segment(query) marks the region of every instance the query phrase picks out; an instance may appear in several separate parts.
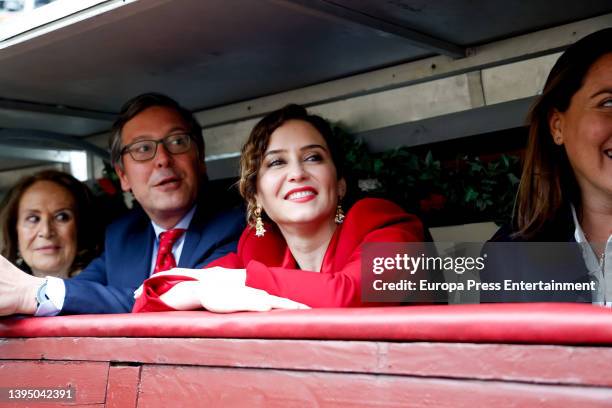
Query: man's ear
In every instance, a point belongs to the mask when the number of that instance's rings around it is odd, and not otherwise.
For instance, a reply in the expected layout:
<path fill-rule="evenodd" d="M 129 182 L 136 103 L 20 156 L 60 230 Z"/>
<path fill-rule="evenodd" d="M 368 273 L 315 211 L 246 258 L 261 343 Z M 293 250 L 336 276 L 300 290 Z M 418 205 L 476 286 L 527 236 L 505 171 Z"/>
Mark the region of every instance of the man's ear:
<path fill-rule="evenodd" d="M 337 188 L 338 192 L 338 196 L 341 200 L 346 194 L 346 188 L 347 190 L 346 182 L 344 178 L 342 178 L 338 180 L 338 184 Z"/>
<path fill-rule="evenodd" d="M 555 109 L 554 108 L 550 114 L 549 113 L 548 119 L 548 123 L 551 135 L 552 135 L 554 143 L 561 146 L 564 142 L 563 134 L 564 124 L 564 114 Z"/>
<path fill-rule="evenodd" d="M 131 187 L 128 179 L 126 175 L 124 170 L 118 165 L 115 165 L 114 168 L 119 178 L 121 185 L 122 190 L 126 192 L 127 192 L 131 191 Z"/>

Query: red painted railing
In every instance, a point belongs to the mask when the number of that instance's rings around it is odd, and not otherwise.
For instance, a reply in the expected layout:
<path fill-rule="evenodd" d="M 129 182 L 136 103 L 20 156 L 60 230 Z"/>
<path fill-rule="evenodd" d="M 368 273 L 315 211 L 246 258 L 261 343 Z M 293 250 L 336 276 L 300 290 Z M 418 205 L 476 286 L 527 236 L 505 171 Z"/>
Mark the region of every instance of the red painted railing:
<path fill-rule="evenodd" d="M 134 315 L 91 315 L 44 318 L 6 318 L 0 322 L 0 368 L 0 388 L 4 393 L 13 388 L 73 388 L 76 399 L 63 403 L 112 407 L 199 406 L 446 406 L 453 407 L 502 406 L 540 406 L 589 407 L 612 406 L 612 310 L 586 305 L 563 304 L 501 304 L 497 305 L 422 306 L 358 309 L 325 309 L 220 315 L 203 312 L 181 312 Z M 3 396 L 0 406 L 46 406 L 40 401 L 10 401 Z"/>

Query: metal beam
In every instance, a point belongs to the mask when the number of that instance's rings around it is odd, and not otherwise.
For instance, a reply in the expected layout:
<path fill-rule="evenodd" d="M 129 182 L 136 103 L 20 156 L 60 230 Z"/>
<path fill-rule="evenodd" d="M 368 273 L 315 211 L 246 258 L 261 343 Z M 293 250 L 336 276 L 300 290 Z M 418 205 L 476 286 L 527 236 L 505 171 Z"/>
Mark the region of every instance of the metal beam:
<path fill-rule="evenodd" d="M 465 58 L 454 60 L 444 56 L 437 56 L 318 84 L 201 111 L 194 113 L 204 129 L 260 117 L 288 103 L 298 103 L 309 107 L 375 93 L 419 83 L 427 82 L 464 73 L 507 64 L 540 56 L 553 54 L 567 47 L 578 39 L 595 31 L 612 26 L 612 13 L 487 44 L 470 49 L 470 55 Z"/>
<path fill-rule="evenodd" d="M 27 44 L 25 48 L 37 47 L 49 42 L 58 40 L 85 30 L 95 29 L 109 22 L 124 18 L 136 12 L 143 11 L 161 4 L 167 3 L 172 0 L 149 0 L 145 1 L 131 0 L 81 0 L 77 1 L 68 1 L 56 2 L 46 5 L 44 9 L 36 9 L 22 16 L 18 19 L 5 22 L 0 26 L 0 48 L 3 52 L 0 59 L 5 58 L 15 52 L 20 52 L 24 49 L 11 50 L 15 45 L 26 42 L 35 38 L 44 37 L 40 44 Z M 76 30 L 61 30 L 62 28 L 84 22 L 89 20 Z M 118 13 L 111 13 L 116 9 L 133 4 L 136 6 L 127 8 Z M 57 34 L 53 36 L 47 36 L 51 33 Z"/>
<path fill-rule="evenodd" d="M 0 108 L 21 111 L 34 112 L 82 118 L 109 121 L 114 121 L 116 114 L 109 112 L 98 111 L 74 107 L 67 106 L 59 104 L 52 104 L 26 101 L 4 98 L 0 98 Z"/>
<path fill-rule="evenodd" d="M 490 133 L 506 129 L 518 128 L 525 125 L 524 119 L 534 99 L 533 97 L 530 97 L 491 105 L 411 122 L 379 128 L 354 134 L 354 137 L 363 140 L 372 152 L 380 152 L 401 146 L 409 147 L 435 143 L 476 135 Z"/>
<path fill-rule="evenodd" d="M 36 160 L 50 162 L 70 163 L 70 152 L 68 151 L 45 149 L 19 147 L 4 145 L 0 149 L 0 157 L 22 159 Z"/>
<path fill-rule="evenodd" d="M 404 39 L 410 44 L 417 47 L 454 58 L 466 57 L 466 49 L 458 45 L 428 35 L 394 23 L 387 21 L 335 3 L 324 0 L 273 0 L 275 3 L 291 5 L 293 9 L 302 10 L 335 20 L 339 20 L 356 24 L 371 28 L 382 32 L 389 33 Z"/>
<path fill-rule="evenodd" d="M 38 130 L 22 129 L 0 129 L 0 142 L 3 146 L 1 150 L 11 146 L 15 146 L 20 141 L 37 141 L 52 145 L 56 145 L 60 143 L 70 149 L 83 150 L 96 156 L 107 162 L 111 159 L 107 150 L 101 148 L 89 142 L 72 136 L 59 133 Z"/>

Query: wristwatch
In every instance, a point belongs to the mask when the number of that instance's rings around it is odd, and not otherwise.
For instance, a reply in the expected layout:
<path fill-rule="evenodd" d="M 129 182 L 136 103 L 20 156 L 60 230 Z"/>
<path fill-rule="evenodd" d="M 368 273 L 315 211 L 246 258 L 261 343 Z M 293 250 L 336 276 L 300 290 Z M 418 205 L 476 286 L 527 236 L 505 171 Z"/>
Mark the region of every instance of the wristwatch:
<path fill-rule="evenodd" d="M 56 307 L 48 296 L 46 292 L 47 289 L 48 279 L 46 279 L 38 289 L 36 294 L 36 298 L 37 308 L 34 316 L 46 316 L 50 312 L 56 311 Z"/>

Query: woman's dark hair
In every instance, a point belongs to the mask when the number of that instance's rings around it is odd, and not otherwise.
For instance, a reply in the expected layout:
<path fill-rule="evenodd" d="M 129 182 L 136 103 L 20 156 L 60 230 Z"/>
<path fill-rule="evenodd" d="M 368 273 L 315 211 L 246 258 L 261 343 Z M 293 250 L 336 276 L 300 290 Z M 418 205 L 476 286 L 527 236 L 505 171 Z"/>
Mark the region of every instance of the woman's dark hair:
<path fill-rule="evenodd" d="M 249 224 L 254 225 L 253 213 L 256 207 L 255 196 L 257 189 L 257 177 L 265 153 L 267 149 L 272 133 L 289 120 L 298 120 L 306 122 L 313 126 L 321 135 L 325 141 L 329 150 L 332 161 L 335 167 L 338 179 L 343 178 L 343 157 L 340 146 L 329 123 L 320 116 L 309 114 L 304 107 L 296 104 L 290 104 L 267 115 L 255 125 L 242 149 L 240 163 L 240 172 L 239 189 L 240 193 L 247 203 L 247 220 Z"/>
<path fill-rule="evenodd" d="M 77 251 L 75 259 L 70 269 L 70 276 L 82 269 L 100 252 L 102 231 L 97 220 L 95 212 L 92 194 L 88 187 L 69 174 L 55 170 L 43 170 L 32 175 L 24 177 L 12 187 L 2 201 L 0 211 L 0 253 L 14 264 L 18 261 L 18 248 L 17 225 L 19 204 L 23 195 L 27 189 L 37 182 L 42 181 L 52 182 L 68 190 L 75 200 L 75 219 L 77 231 Z M 25 264 L 19 266 L 27 272 L 31 272 Z"/>
<path fill-rule="evenodd" d="M 548 77 L 542 92 L 532 107 L 528 117 L 529 137 L 514 215 L 515 235 L 529 240 L 559 215 L 559 211 L 570 203 L 576 205 L 580 204 L 580 192 L 564 147 L 555 144 L 549 126 L 549 117 L 555 111 L 564 112 L 569 108 L 572 97 L 580 89 L 591 66 L 601 57 L 612 52 L 612 27 L 588 35 L 570 46 L 555 63 Z"/>

